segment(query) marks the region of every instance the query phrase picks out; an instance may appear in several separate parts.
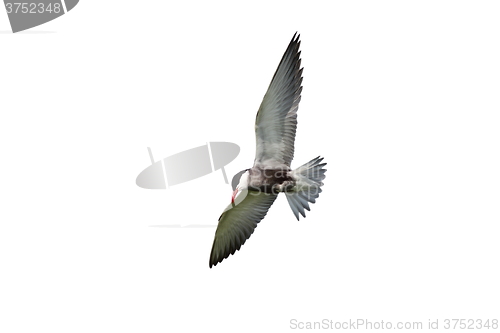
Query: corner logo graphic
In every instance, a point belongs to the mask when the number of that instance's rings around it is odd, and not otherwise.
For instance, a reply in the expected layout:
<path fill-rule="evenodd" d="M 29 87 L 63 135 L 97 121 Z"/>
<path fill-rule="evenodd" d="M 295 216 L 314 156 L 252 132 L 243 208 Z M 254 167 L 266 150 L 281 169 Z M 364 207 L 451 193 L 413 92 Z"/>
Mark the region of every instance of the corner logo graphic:
<path fill-rule="evenodd" d="M 75 7 L 79 0 L 62 0 L 58 1 L 50 0 L 42 0 L 18 2 L 23 0 L 4 0 L 5 6 L 13 33 L 25 30 L 45 23 L 65 14 Z"/>
<path fill-rule="evenodd" d="M 140 187 L 147 189 L 165 189 L 169 186 L 180 184 L 209 174 L 220 169 L 223 175 L 225 183 L 229 184 L 224 167 L 231 162 L 238 156 L 240 149 L 238 145 L 228 142 L 210 142 L 205 145 L 190 149 L 173 155 L 155 162 L 150 147 L 148 149 L 152 165 L 149 166 L 140 173 L 136 180 L 136 184 Z"/>

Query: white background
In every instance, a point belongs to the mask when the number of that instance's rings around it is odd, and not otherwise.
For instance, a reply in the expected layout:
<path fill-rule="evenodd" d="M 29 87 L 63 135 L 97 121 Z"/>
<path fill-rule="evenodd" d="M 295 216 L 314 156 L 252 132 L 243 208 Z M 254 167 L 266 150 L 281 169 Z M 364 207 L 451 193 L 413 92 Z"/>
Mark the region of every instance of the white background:
<path fill-rule="evenodd" d="M 5 11 L 0 10 L 0 198 L 0 332 L 290 332 L 290 320 L 306 321 L 364 319 L 375 321 L 423 321 L 452 318 L 498 319 L 499 310 L 500 88 L 500 5 L 496 2 L 431 1 L 257 2 L 179 2 L 83 1 L 65 16 L 23 33 L 12 34 Z M 147 190 L 136 187 L 135 178 L 150 162 L 146 147 L 151 147 L 156 160 L 213 141 L 230 141 L 241 146 L 240 156 L 226 168 L 229 176 L 252 165 L 255 149 L 253 126 L 255 114 L 280 59 L 295 31 L 301 32 L 304 75 L 294 167 L 318 155 L 324 156 L 329 168 L 323 192 L 304 220 L 296 221 L 284 198 L 279 198 L 243 249 L 210 270 L 207 266 L 215 228 L 160 228 L 153 225 L 215 224 L 232 193 L 219 172 L 166 190 Z"/>

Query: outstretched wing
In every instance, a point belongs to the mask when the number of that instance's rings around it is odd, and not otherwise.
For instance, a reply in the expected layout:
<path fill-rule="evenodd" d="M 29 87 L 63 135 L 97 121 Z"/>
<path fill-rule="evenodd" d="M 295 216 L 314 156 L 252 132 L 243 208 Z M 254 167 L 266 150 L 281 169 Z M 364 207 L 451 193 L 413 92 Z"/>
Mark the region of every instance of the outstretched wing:
<path fill-rule="evenodd" d="M 299 48 L 300 46 L 299 35 L 295 34 L 287 48 L 280 62 L 262 102 L 257 114 L 255 127 L 256 133 L 256 154 L 254 167 L 267 168 L 278 168 L 289 167 L 294 155 L 294 144 L 297 122 L 297 113 L 298 107 L 301 97 L 302 85 L 302 70 L 300 66 L 301 61 Z"/>
<path fill-rule="evenodd" d="M 234 204 L 229 205 L 220 217 L 215 236 L 211 252 L 209 266 L 211 267 L 216 265 L 231 254 L 234 254 L 236 250 L 239 250 L 246 240 L 250 237 L 257 225 L 265 216 L 278 195 L 261 192 L 244 190 L 236 199 Z"/>

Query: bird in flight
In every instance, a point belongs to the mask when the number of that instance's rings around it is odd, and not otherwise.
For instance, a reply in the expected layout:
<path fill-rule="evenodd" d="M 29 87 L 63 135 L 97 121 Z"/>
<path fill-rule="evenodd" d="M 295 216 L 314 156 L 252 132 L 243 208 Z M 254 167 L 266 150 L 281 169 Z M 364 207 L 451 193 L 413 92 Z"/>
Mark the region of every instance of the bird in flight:
<path fill-rule="evenodd" d="M 210 256 L 209 268 L 216 265 L 240 248 L 251 235 L 276 199 L 279 193 L 284 192 L 294 216 L 299 220 L 299 213 L 305 218 L 305 210 L 310 210 L 309 202 L 314 204 L 320 193 L 326 170 L 322 167 L 326 165 L 319 156 L 292 171 L 290 166 L 294 155 L 294 145 L 297 123 L 297 112 L 302 90 L 302 72 L 300 54 L 300 36 L 295 33 L 284 54 L 273 77 L 257 113 L 255 126 L 256 138 L 256 154 L 254 164 L 252 168 L 241 171 L 234 176 L 232 182 L 233 192 L 231 203 L 220 216 Z"/>

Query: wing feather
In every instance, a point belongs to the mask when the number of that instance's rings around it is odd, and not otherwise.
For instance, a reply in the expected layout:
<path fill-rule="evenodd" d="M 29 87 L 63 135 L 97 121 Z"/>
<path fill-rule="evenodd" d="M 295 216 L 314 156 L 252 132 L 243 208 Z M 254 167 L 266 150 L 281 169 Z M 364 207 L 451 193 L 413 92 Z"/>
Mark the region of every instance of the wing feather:
<path fill-rule="evenodd" d="M 254 167 L 267 168 L 278 168 L 289 167 L 294 155 L 294 145 L 297 123 L 297 116 L 298 106 L 301 98 L 302 84 L 302 70 L 300 67 L 301 62 L 299 49 L 300 45 L 300 35 L 295 34 L 287 48 L 280 62 L 257 113 L 255 126 L 256 134 L 256 154 Z"/>
<path fill-rule="evenodd" d="M 220 217 L 211 252 L 209 266 L 211 267 L 216 265 L 231 254 L 234 254 L 245 242 L 251 235 L 259 222 L 265 217 L 270 207 L 276 199 L 277 195 L 245 190 L 236 198 L 235 205 L 229 205 Z"/>

